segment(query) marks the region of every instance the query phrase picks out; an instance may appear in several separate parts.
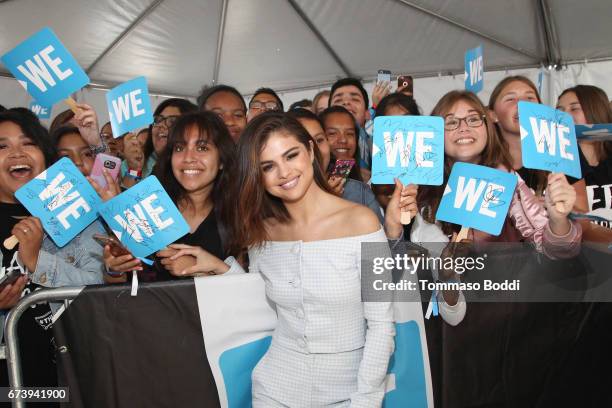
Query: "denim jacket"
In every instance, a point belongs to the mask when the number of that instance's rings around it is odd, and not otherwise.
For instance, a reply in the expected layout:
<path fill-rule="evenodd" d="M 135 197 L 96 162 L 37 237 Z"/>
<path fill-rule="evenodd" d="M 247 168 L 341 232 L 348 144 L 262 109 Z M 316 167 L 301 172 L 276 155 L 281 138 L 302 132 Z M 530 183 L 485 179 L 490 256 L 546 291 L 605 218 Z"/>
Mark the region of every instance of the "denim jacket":
<path fill-rule="evenodd" d="M 103 276 L 104 269 L 103 254 L 103 249 L 93 238 L 93 234 L 104 233 L 102 226 L 99 222 L 95 221 L 72 240 L 64 248 L 57 247 L 50 237 L 45 234 L 39 253 L 35 272 L 30 271 L 30 279 L 36 284 L 49 288 L 67 286 L 79 286 L 99 284 L 104 283 Z M 3 336 L 5 319 L 8 310 L 0 310 L 0 340 Z M 0 251 L 0 266 L 2 263 L 2 255 Z M 24 270 L 24 266 L 20 265 Z"/>

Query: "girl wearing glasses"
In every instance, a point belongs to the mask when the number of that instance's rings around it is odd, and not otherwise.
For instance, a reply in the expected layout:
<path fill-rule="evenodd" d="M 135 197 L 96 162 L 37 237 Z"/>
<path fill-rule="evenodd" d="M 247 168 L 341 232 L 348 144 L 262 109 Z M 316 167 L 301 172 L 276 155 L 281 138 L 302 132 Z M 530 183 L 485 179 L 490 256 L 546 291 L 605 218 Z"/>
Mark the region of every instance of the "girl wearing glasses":
<path fill-rule="evenodd" d="M 197 111 L 197 106 L 185 99 L 177 98 L 171 98 L 164 101 L 158 105 L 154 112 L 154 122 L 149 128 L 149 137 L 146 142 L 144 147 L 144 151 L 140 161 L 136 160 L 126 161 L 122 162 L 122 185 L 127 188 L 133 186 L 140 180 L 151 174 L 158 158 L 163 151 L 166 145 L 169 133 L 174 123 L 180 115 L 190 112 Z"/>
<path fill-rule="evenodd" d="M 498 237 L 470 229 L 470 239 L 479 241 L 514 242 L 527 240 L 533 242 L 537 248 L 552 258 L 569 258 L 575 256 L 580 249 L 581 229 L 579 225 L 569 220 L 568 216 L 574 205 L 577 196 L 563 174 L 552 174 L 548 176 L 549 187 L 545 199 L 545 209 L 520 177 L 502 232 Z M 445 153 L 444 176 L 447 181 L 453 164 L 457 162 L 466 162 L 511 171 L 512 167 L 512 159 L 496 134 L 493 124 L 486 116 L 486 109 L 475 94 L 462 91 L 450 91 L 438 102 L 431 114 L 443 117 L 445 122 Z M 445 184 L 439 186 L 421 186 L 418 191 L 417 200 L 419 208 L 411 233 L 412 242 L 437 242 L 441 239 L 446 239 L 459 230 L 460 226 L 447 223 L 436 224 L 441 228 L 432 230 L 429 226 L 435 222 L 435 216 L 445 188 Z M 562 208 L 558 209 L 552 203 L 562 202 Z"/>

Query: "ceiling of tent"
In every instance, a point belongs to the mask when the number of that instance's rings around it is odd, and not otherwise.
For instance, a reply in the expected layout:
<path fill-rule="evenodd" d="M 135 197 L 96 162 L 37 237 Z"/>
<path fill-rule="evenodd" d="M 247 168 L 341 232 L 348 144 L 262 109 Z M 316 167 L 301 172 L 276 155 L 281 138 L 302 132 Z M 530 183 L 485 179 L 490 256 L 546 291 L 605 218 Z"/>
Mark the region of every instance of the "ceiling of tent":
<path fill-rule="evenodd" d="M 203 84 L 228 83 L 247 95 L 262 85 L 285 91 L 321 87 L 347 75 L 371 80 L 379 69 L 389 69 L 395 74 L 411 74 L 421 76 L 463 72 L 464 50 L 483 44 L 486 70 L 534 66 L 545 63 L 611 59 L 612 9 L 608 0 L 500 0 L 492 1 L 470 0 L 103 0 L 0 0 L 0 55 L 46 25 L 52 28 L 89 74 L 93 85 L 110 87 L 139 75 L 146 76 L 152 93 L 195 97 Z M 0 65 L 0 76 L 10 76 L 5 68 Z"/>

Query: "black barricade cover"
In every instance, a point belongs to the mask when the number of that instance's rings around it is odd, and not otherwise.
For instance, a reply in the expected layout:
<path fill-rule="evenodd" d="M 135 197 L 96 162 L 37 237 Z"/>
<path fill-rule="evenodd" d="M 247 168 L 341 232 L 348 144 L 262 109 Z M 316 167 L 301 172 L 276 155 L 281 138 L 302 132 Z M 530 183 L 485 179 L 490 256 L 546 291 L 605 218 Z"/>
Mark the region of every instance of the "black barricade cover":
<path fill-rule="evenodd" d="M 71 407 L 102 408 L 177 407 L 219 407 L 219 400 L 215 383 L 206 355 L 193 279 L 183 281 L 145 284 L 140 284 L 137 297 L 130 296 L 130 285 L 88 287 L 76 298 L 55 324 L 56 340 L 60 341 L 65 339 L 67 352 L 63 352 L 59 343 L 58 366 L 60 373 L 60 382 L 65 382 L 70 387 Z"/>

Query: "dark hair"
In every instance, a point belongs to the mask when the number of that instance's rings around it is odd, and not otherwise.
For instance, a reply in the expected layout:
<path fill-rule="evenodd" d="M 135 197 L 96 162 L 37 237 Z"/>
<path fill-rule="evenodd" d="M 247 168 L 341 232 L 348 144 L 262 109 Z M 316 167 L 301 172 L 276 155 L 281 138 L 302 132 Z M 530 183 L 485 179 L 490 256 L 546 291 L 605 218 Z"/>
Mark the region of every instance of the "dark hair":
<path fill-rule="evenodd" d="M 381 116 L 385 116 L 385 111 L 389 108 L 393 106 L 397 106 L 406 110 L 408 115 L 416 116 L 420 115 L 419 109 L 417 104 L 413 97 L 401 93 L 392 93 L 384 97 L 379 103 L 376 109 L 375 117 Z"/>
<path fill-rule="evenodd" d="M 608 100 L 607 94 L 599 87 L 588 85 L 578 85 L 564 90 L 559 97 L 559 99 L 564 95 L 570 92 L 575 93 L 582 109 L 586 120 L 588 124 L 608 123 L 612 123 L 612 109 Z M 595 151 L 598 161 L 603 161 L 612 155 L 612 141 L 609 140 L 605 141 L 599 141 L 595 142 Z"/>
<path fill-rule="evenodd" d="M 58 114 L 53 120 L 50 126 L 49 131 L 52 132 L 56 129 L 64 125 L 70 121 L 75 115 L 73 111 L 69 109 Z"/>
<path fill-rule="evenodd" d="M 54 147 L 51 143 L 47 129 L 42 125 L 38 119 L 33 113 L 27 114 L 19 110 L 11 109 L 0 112 L 0 123 L 11 122 L 19 126 L 25 136 L 32 140 L 32 142 L 38 146 L 42 152 L 45 160 L 45 168 L 53 163 L 56 158 L 56 151 Z"/>
<path fill-rule="evenodd" d="M 313 104 L 311 100 L 307 99 L 304 99 L 300 100 L 291 104 L 289 108 L 289 111 L 291 111 L 295 109 L 303 108 L 312 107 Z"/>
<path fill-rule="evenodd" d="M 502 143 L 496 132 L 491 120 L 487 116 L 487 109 L 476 95 L 472 92 L 460 90 L 455 90 L 447 93 L 439 100 L 432 111 L 431 116 L 446 116 L 451 108 L 459 101 L 465 101 L 484 118 L 484 124 L 487 134 L 487 142 L 481 155 L 479 164 L 481 165 L 495 168 L 501 165 L 509 171 L 512 169 L 510 156 L 508 150 Z M 431 223 L 435 222 L 435 215 L 437 211 L 451 171 L 452 165 L 450 158 L 445 155 L 444 166 L 444 183 L 439 186 L 423 186 L 419 189 L 417 197 L 417 202 L 420 208 L 424 208 L 423 218 Z M 445 233 L 450 233 L 455 227 L 448 223 L 442 222 L 442 228 Z"/>
<path fill-rule="evenodd" d="M 354 156 L 355 164 L 352 168 L 349 174 L 349 178 L 359 181 L 363 181 L 360 171 L 360 166 L 361 162 L 360 155 L 359 140 L 360 128 L 351 112 L 342 106 L 330 106 L 322 112 L 319 116 L 322 126 L 325 132 L 325 124 L 330 115 L 339 113 L 348 115 L 353 121 L 355 128 L 355 141 L 356 147 Z M 337 159 L 332 152 L 330 159 L 329 167 L 326 172 L 331 171 Z"/>
<path fill-rule="evenodd" d="M 246 114 L 247 108 L 246 104 L 242 95 L 236 88 L 226 85 L 221 84 L 216 86 L 208 87 L 203 87 L 197 99 L 197 102 L 200 110 L 204 110 L 205 105 L 208 99 L 215 94 L 220 92 L 224 92 L 232 94 L 236 96 L 240 100 Z"/>
<path fill-rule="evenodd" d="M 265 112 L 255 118 L 248 124 L 243 133 L 238 144 L 236 175 L 235 186 L 236 212 L 239 216 L 234 217 L 232 222 L 233 230 L 232 236 L 234 240 L 231 246 L 236 253 L 252 246 L 259 245 L 268 239 L 265 223 L 265 219 L 273 219 L 281 223 L 286 223 L 290 221 L 290 216 L 282 200 L 268 193 L 263 186 L 263 176 L 260 164 L 260 155 L 272 133 L 279 132 L 292 136 L 309 151 L 313 148 L 314 156 L 313 169 L 314 181 L 320 188 L 329 193 L 333 194 L 327 183 L 326 177 L 321 169 L 319 151 L 309 134 L 295 118 L 279 112 Z"/>
<path fill-rule="evenodd" d="M 0 112 L 4 111 L 7 109 L 2 105 L 0 105 Z"/>
<path fill-rule="evenodd" d="M 321 128 L 323 128 L 323 125 L 320 118 L 310 110 L 303 108 L 297 108 L 289 110 L 286 114 L 288 114 L 287 115 L 296 119 L 302 119 L 313 120 L 317 122 L 321 125 Z"/>
<path fill-rule="evenodd" d="M 280 108 L 280 112 L 284 112 L 284 106 L 282 101 L 275 91 L 270 88 L 262 87 L 258 89 L 257 89 L 253 95 L 251 99 L 251 101 L 260 94 L 268 94 L 274 97 L 276 100 Z"/>
<path fill-rule="evenodd" d="M 168 107 L 177 107 L 181 114 L 182 115 L 189 112 L 193 112 L 197 111 L 197 106 L 191 102 L 185 99 L 179 98 L 171 98 L 163 101 L 157 106 L 154 112 L 154 116 L 160 115 L 163 110 Z M 153 123 L 149 127 L 149 133 L 144 148 L 144 152 L 145 162 L 150 156 L 154 150 L 152 134 Z"/>
<path fill-rule="evenodd" d="M 331 106 L 331 102 L 334 94 L 338 88 L 346 86 L 354 86 L 358 88 L 362 95 L 364 100 L 365 105 L 365 109 L 368 109 L 369 103 L 369 98 L 367 93 L 360 80 L 353 78 L 344 78 L 339 80 L 334 83 L 331 89 L 329 102 L 329 106 Z"/>
<path fill-rule="evenodd" d="M 15 108 L 11 108 L 11 111 L 17 112 L 26 116 L 30 119 L 32 120 L 40 123 L 40 119 L 39 118 L 33 111 L 28 108 L 22 107 L 13 107 Z"/>
<path fill-rule="evenodd" d="M 191 128 L 196 127 L 201 138 L 205 138 L 214 144 L 219 154 L 219 161 L 222 166 L 215 179 L 211 195 L 215 215 L 219 223 L 219 231 L 225 244 L 229 240 L 224 236 L 230 217 L 237 217 L 230 211 L 231 189 L 231 173 L 235 165 L 235 145 L 226 127 L 218 115 L 207 111 L 201 112 L 192 112 L 182 115 L 176 122 L 169 133 L 167 143 L 155 166 L 154 173 L 170 197 L 177 205 L 187 198 L 186 191 L 176 179 L 172 170 L 172 157 L 177 143 L 184 143 L 185 135 Z"/>
<path fill-rule="evenodd" d="M 51 142 L 56 149 L 62 137 L 66 135 L 74 133 L 80 135 L 80 132 L 78 128 L 69 124 L 57 128 L 50 134 L 50 138 Z"/>

